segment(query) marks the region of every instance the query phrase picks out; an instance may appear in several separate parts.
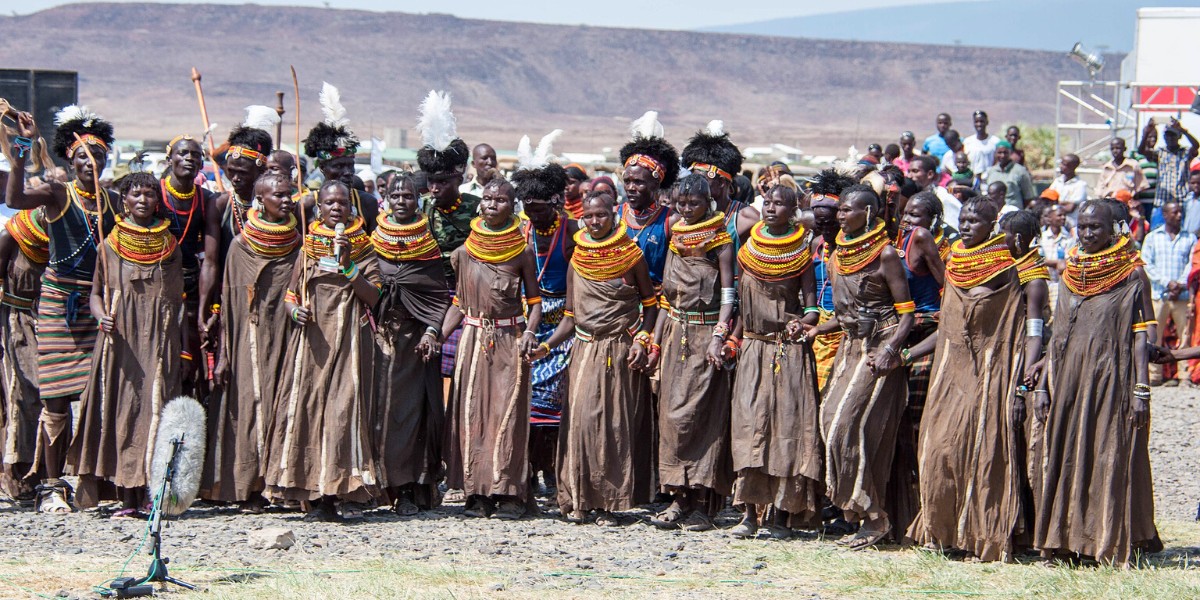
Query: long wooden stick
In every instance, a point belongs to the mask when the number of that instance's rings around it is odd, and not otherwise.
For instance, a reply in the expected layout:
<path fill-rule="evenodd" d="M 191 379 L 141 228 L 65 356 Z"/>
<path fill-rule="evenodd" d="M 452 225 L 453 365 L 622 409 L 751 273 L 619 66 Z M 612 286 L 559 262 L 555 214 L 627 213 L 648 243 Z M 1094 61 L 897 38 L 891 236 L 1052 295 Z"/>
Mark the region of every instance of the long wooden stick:
<path fill-rule="evenodd" d="M 103 229 L 104 212 L 106 207 L 103 202 L 107 197 L 100 185 L 100 172 L 96 161 L 88 145 L 77 132 L 73 135 L 86 155 L 93 170 L 94 193 L 96 198 L 97 222 L 97 238 L 95 246 L 98 252 L 101 271 L 101 281 L 105 282 L 108 270 L 103 244 L 105 235 Z M 102 292 L 106 308 L 110 309 L 108 302 L 108 292 L 107 287 Z"/>
<path fill-rule="evenodd" d="M 216 147 L 213 139 L 210 134 L 210 123 L 201 84 L 201 75 L 194 66 L 191 70 L 191 76 L 198 98 L 205 133 L 209 140 L 210 160 L 212 160 L 214 171 L 214 177 L 219 192 L 226 192 L 224 185 L 220 167 L 216 159 Z"/>
<path fill-rule="evenodd" d="M 290 66 L 294 92 L 295 104 L 295 166 L 297 189 L 299 199 L 297 205 L 301 230 L 301 240 L 307 233 L 307 219 L 302 169 L 300 151 L 301 140 L 300 109 L 300 96 L 297 73 L 294 66 Z M 303 279 L 304 273 L 302 267 L 301 278 L 299 283 L 301 304 L 307 304 L 307 296 Z M 302 266 L 306 255 L 302 250 L 301 255 Z"/>

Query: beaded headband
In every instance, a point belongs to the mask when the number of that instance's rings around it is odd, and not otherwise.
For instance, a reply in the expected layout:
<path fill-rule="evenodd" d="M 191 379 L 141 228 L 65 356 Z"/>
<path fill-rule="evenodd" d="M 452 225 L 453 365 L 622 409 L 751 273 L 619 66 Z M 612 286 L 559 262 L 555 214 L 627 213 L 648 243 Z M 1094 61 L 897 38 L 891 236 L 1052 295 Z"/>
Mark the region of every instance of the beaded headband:
<path fill-rule="evenodd" d="M 318 160 L 325 161 L 343 157 L 348 155 L 353 156 L 354 152 L 349 152 L 348 148 L 344 146 L 339 146 L 330 151 L 323 150 L 318 152 L 317 155 Z"/>
<path fill-rule="evenodd" d="M 661 163 L 652 157 L 644 154 L 634 154 L 629 157 L 624 164 L 625 168 L 635 165 L 640 166 L 649 170 L 654 178 L 660 182 L 664 179 L 664 171 Z"/>
<path fill-rule="evenodd" d="M 692 164 L 690 168 L 694 173 L 705 175 L 708 179 L 713 179 L 719 176 L 727 181 L 732 181 L 732 175 L 716 166 L 710 164 L 697 162 Z"/>
<path fill-rule="evenodd" d="M 182 140 L 193 140 L 194 138 L 187 134 L 180 134 L 171 139 L 166 146 L 165 151 L 169 156 L 175 144 Z"/>
<path fill-rule="evenodd" d="M 69 146 L 67 154 L 70 155 L 74 153 L 81 145 L 85 143 L 89 145 L 98 146 L 104 149 L 105 153 L 109 150 L 109 146 L 101 139 L 95 135 L 88 133 L 90 134 L 83 134 Z"/>
<path fill-rule="evenodd" d="M 227 160 L 239 158 L 245 158 L 253 160 L 257 166 L 262 167 L 267 163 L 264 154 L 247 147 L 238 145 L 230 146 L 227 152 Z"/>
<path fill-rule="evenodd" d="M 810 207 L 824 207 L 835 208 L 840 200 L 839 196 L 832 194 L 813 194 L 810 200 Z"/>

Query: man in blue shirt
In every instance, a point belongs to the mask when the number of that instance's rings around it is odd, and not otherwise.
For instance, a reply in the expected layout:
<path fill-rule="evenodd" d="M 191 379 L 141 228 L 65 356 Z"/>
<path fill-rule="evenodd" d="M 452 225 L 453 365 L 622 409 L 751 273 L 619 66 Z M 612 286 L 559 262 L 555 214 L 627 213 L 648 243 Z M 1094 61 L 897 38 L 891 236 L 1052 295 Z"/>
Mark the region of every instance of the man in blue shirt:
<path fill-rule="evenodd" d="M 950 129 L 952 122 L 951 116 L 946 113 L 940 113 L 936 119 L 936 133 L 926 138 L 923 144 L 922 149 L 925 154 L 933 156 L 940 160 L 946 152 L 951 150 L 944 139 L 946 132 Z"/>
<path fill-rule="evenodd" d="M 1170 200 L 1162 206 L 1164 224 L 1148 233 L 1142 244 L 1142 258 L 1145 263 L 1144 270 L 1151 282 L 1151 295 L 1156 319 L 1159 324 L 1157 345 L 1163 345 L 1163 336 L 1169 319 L 1173 321 L 1181 347 L 1187 347 L 1190 330 L 1187 281 L 1190 265 L 1191 251 L 1197 240 L 1195 235 L 1182 229 L 1182 212 L 1178 201 Z M 1150 385 L 1166 384 L 1177 385 L 1178 381 L 1163 382 L 1160 365 L 1150 365 Z"/>

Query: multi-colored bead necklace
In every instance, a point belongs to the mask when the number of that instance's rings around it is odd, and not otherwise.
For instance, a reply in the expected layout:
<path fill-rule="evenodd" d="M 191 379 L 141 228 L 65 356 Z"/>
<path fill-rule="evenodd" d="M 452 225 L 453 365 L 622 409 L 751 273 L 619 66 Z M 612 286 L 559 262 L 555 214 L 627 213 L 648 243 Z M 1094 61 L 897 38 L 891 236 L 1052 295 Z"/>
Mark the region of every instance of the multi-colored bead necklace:
<path fill-rule="evenodd" d="M 462 199 L 460 195 L 450 206 L 445 208 L 438 206 L 435 203 L 435 208 L 444 215 L 448 215 L 452 214 L 458 210 L 462 203 Z"/>
<path fill-rule="evenodd" d="M 986 283 L 1014 265 L 1014 261 L 1007 247 L 1004 234 L 1000 234 L 973 248 L 966 248 L 961 238 L 952 244 L 950 256 L 946 265 L 945 280 L 960 289 L 969 289 Z"/>
<path fill-rule="evenodd" d="M 672 227 L 672 234 L 669 249 L 677 255 L 684 251 L 689 252 L 701 251 L 709 252 L 723 245 L 732 243 L 731 237 L 725 228 L 724 213 L 718 211 L 709 218 L 688 226 L 682 219 Z"/>
<path fill-rule="evenodd" d="M 154 223 L 147 227 L 139 226 L 131 220 L 120 218 L 116 222 L 116 226 L 107 238 L 108 244 L 122 259 L 139 264 L 147 265 L 160 263 L 167 258 L 175 251 L 177 244 L 176 238 L 169 232 L 167 220 L 156 218 Z"/>
<path fill-rule="evenodd" d="M 837 246 L 834 250 L 832 263 L 835 271 L 838 275 L 848 275 L 860 271 L 877 259 L 890 241 L 883 220 L 879 219 L 876 226 L 857 238 L 848 238 L 843 230 L 839 232 L 835 240 Z"/>
<path fill-rule="evenodd" d="M 1049 271 L 1044 258 L 1041 254 L 1039 248 L 1035 246 L 1021 258 L 1016 260 L 1015 265 L 1021 285 L 1025 285 L 1031 281 L 1038 279 L 1049 279 Z"/>
<path fill-rule="evenodd" d="M 90 193 L 85 190 L 79 185 L 79 181 L 77 179 L 72 182 L 72 186 L 79 197 L 89 200 L 96 200 L 96 193 Z"/>
<path fill-rule="evenodd" d="M 380 215 L 377 219 L 377 227 L 371 235 L 371 241 L 378 255 L 391 262 L 398 262 L 420 260 L 432 260 L 440 258 L 440 250 L 429 229 L 427 219 L 421 214 L 412 224 L 397 224 L 388 215 Z"/>
<path fill-rule="evenodd" d="M 519 226 L 519 219 L 513 218 L 508 226 L 498 231 L 488 229 L 482 217 L 476 217 L 471 222 L 471 231 L 464 245 L 468 254 L 474 258 L 483 262 L 495 264 L 502 263 L 517 257 L 527 249 L 527 242 Z"/>
<path fill-rule="evenodd" d="M 738 261 L 744 271 L 763 281 L 779 281 L 800 275 L 812 263 L 811 240 L 811 233 L 801 225 L 797 226 L 795 231 L 778 238 L 770 236 L 765 222 L 760 222 L 752 228 L 749 240 L 742 246 L 737 255 Z"/>
<path fill-rule="evenodd" d="M 581 197 L 580 199 L 570 200 L 571 199 L 565 200 L 563 208 L 568 215 L 573 219 L 578 219 L 582 218 L 583 210 L 583 202 Z"/>
<path fill-rule="evenodd" d="M 291 253 L 299 242 L 298 220 L 294 214 L 288 213 L 284 223 L 274 223 L 267 221 L 259 210 L 252 209 L 247 212 L 247 218 L 242 231 L 242 237 L 256 254 L 269 258 L 277 258 L 285 256 Z"/>
<path fill-rule="evenodd" d="M 562 222 L 562 216 L 556 215 L 553 224 L 548 229 L 544 229 L 533 226 L 534 230 L 538 236 L 549 238 L 555 234 L 559 228 Z M 533 222 L 530 220 L 531 227 Z"/>
<path fill-rule="evenodd" d="M 1129 236 L 1122 236 L 1113 246 L 1101 252 L 1091 255 L 1082 252 L 1079 246 L 1072 247 L 1066 254 L 1066 264 L 1061 277 L 1063 282 L 1072 293 L 1083 296 L 1092 296 L 1106 292 L 1128 277 L 1133 271 L 1144 264 L 1136 251 L 1132 249 Z"/>
<path fill-rule="evenodd" d="M 318 221 L 315 221 L 309 225 L 308 233 L 304 240 L 304 250 L 307 257 L 315 260 L 326 257 L 332 257 L 334 253 L 333 241 L 336 235 L 335 230 Z M 358 261 L 368 255 L 373 249 L 370 238 L 364 229 L 364 219 L 359 215 L 345 228 L 344 233 L 349 239 L 351 249 L 350 258 L 354 261 Z"/>
<path fill-rule="evenodd" d="M 46 264 L 49 260 L 49 237 L 41 223 L 41 208 L 29 210 L 23 210 L 7 222 L 5 226 L 10 236 L 14 239 L 23 255 L 32 262 L 38 264 Z"/>
<path fill-rule="evenodd" d="M 609 281 L 623 276 L 643 257 L 643 253 L 635 241 L 627 235 L 627 226 L 621 221 L 607 239 L 596 242 L 586 230 L 579 230 L 574 237 L 576 245 L 571 261 L 577 275 L 592 281 Z"/>

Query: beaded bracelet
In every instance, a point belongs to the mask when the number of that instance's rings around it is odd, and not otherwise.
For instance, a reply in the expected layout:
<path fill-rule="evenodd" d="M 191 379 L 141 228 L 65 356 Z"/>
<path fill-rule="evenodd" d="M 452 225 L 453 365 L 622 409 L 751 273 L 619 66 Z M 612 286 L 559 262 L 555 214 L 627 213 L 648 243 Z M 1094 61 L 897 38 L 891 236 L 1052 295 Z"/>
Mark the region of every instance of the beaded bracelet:
<path fill-rule="evenodd" d="M 14 149 L 16 152 L 18 158 L 25 158 L 32 149 L 32 139 L 18 136 L 13 139 L 14 145 Z"/>
<path fill-rule="evenodd" d="M 728 336 L 729 332 L 729 325 L 723 322 L 717 324 L 713 329 L 712 335 L 715 337 L 721 338 L 722 340 Z"/>
<path fill-rule="evenodd" d="M 648 349 L 648 354 L 653 355 L 659 355 L 661 352 L 661 347 L 659 344 L 651 342 Z"/>
<path fill-rule="evenodd" d="M 915 301 L 907 301 L 905 302 L 895 303 L 894 308 L 898 315 L 910 314 L 915 312 Z"/>
<path fill-rule="evenodd" d="M 548 355 L 551 351 L 551 348 L 547 342 L 541 342 L 537 347 L 537 349 L 542 350 L 544 350 Z"/>
<path fill-rule="evenodd" d="M 291 310 L 290 316 L 293 321 L 297 323 L 299 323 L 298 315 L 299 307 L 293 307 L 292 312 Z"/>
<path fill-rule="evenodd" d="M 815 313 L 819 313 L 820 311 L 819 307 L 813 306 L 805 307 L 803 311 L 804 315 Z"/>
<path fill-rule="evenodd" d="M 432 337 L 436 341 L 440 341 L 440 331 L 436 328 L 431 326 L 427 326 L 424 332 L 424 335 Z"/>
<path fill-rule="evenodd" d="M 221 306 L 219 303 L 215 303 L 210 306 L 210 313 L 213 315 L 220 315 L 221 310 Z"/>
<path fill-rule="evenodd" d="M 348 267 L 343 269 L 342 273 L 347 279 L 351 281 L 357 277 L 359 273 L 359 269 L 357 264 L 352 261 Z"/>
<path fill-rule="evenodd" d="M 186 351 L 182 351 L 180 355 L 181 359 L 188 361 L 193 361 L 193 357 L 191 353 Z"/>

